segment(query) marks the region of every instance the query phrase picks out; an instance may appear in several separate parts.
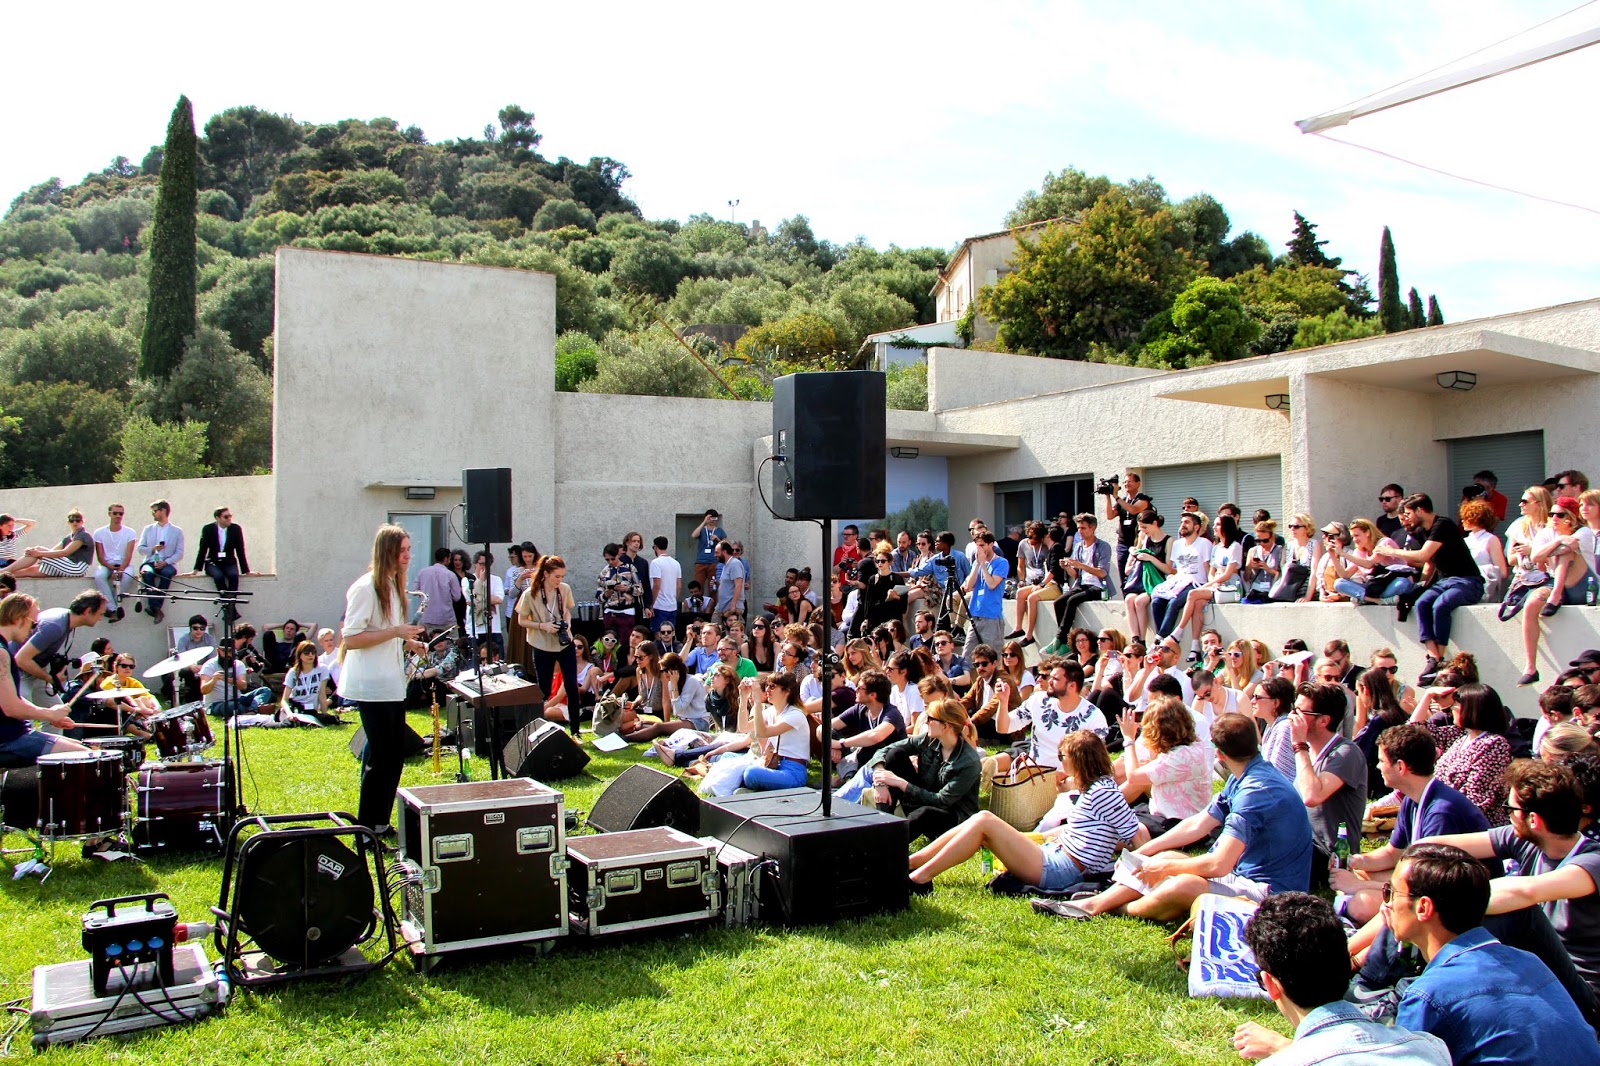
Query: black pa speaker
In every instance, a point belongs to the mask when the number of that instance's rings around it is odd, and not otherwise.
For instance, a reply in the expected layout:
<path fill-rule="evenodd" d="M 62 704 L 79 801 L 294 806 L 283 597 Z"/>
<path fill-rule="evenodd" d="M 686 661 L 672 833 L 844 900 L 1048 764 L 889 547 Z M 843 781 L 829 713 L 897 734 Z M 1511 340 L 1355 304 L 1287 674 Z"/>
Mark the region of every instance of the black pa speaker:
<path fill-rule="evenodd" d="M 463 469 L 462 476 L 465 517 L 464 540 L 470 544 L 506 543 L 512 541 L 512 511 L 511 470 L 507 468 Z"/>
<path fill-rule="evenodd" d="M 786 461 L 772 464 L 772 507 L 784 519 L 859 518 L 883 515 L 886 510 L 886 381 L 884 373 L 865 371 L 811 372 L 782 376 L 773 381 L 773 451 Z"/>
<path fill-rule="evenodd" d="M 670 827 L 691 835 L 699 835 L 700 799 L 678 778 L 647 766 L 633 764 L 612 782 L 595 803 L 587 821 L 590 826 L 603 832 L 618 832 L 648 828 Z"/>
<path fill-rule="evenodd" d="M 430 742 L 426 740 L 406 723 L 402 723 L 401 732 L 401 740 L 404 757 L 408 759 L 417 756 L 430 747 Z M 353 756 L 361 760 L 366 743 L 366 735 L 363 727 L 358 727 L 349 742 L 349 748 Z"/>
<path fill-rule="evenodd" d="M 502 763 L 507 776 L 528 778 L 540 782 L 570 778 L 578 775 L 590 761 L 590 756 L 565 729 L 548 720 L 537 720 L 517 732 L 504 746 Z"/>

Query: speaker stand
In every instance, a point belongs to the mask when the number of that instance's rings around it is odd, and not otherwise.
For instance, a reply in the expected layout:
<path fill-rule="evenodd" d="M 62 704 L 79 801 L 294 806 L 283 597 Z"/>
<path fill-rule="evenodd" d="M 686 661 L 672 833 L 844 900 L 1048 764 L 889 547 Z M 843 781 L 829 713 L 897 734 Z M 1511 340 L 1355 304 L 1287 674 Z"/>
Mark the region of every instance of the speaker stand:
<path fill-rule="evenodd" d="M 821 745 L 823 769 L 821 785 L 821 813 L 824 818 L 832 816 L 832 783 L 834 768 L 832 753 L 831 722 L 833 717 L 830 660 L 833 653 L 831 643 L 832 633 L 831 596 L 826 589 L 831 588 L 832 568 L 831 546 L 833 526 L 832 518 L 822 518 L 820 522 L 822 533 L 822 565 L 819 572 L 829 575 L 829 584 L 821 595 L 822 623 L 825 647 L 821 663 L 820 677 L 822 692 L 821 734 L 823 741 Z"/>

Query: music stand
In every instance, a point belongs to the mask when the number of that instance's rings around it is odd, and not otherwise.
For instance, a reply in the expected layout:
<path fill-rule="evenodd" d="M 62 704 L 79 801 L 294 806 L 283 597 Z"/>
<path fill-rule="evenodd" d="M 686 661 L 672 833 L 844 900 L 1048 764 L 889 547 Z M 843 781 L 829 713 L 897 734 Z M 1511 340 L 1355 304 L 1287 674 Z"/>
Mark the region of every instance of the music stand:
<path fill-rule="evenodd" d="M 242 738 L 239 731 L 237 698 L 238 687 L 235 675 L 237 659 L 230 656 L 230 662 L 220 671 L 223 688 L 222 702 L 231 711 L 222 728 L 224 773 L 228 775 L 236 809 L 230 812 L 230 818 L 235 820 L 250 813 L 244 802 L 242 774 Z M 233 654 L 234 622 L 239 615 L 238 607 L 248 602 L 253 593 L 236 590 L 208 590 L 178 583 L 176 579 L 166 593 L 168 600 L 212 605 L 217 607 L 222 626 L 222 634 L 218 644 L 218 659 L 224 646 Z M 234 752 L 239 752 L 239 758 L 232 757 Z"/>

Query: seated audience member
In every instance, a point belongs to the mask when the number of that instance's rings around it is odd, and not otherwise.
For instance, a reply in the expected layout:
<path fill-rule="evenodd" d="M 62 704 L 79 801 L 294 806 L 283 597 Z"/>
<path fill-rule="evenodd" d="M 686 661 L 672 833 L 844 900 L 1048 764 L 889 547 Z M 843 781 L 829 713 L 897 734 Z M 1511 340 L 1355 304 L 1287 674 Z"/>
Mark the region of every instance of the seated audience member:
<path fill-rule="evenodd" d="M 1435 775 L 1464 794 L 1486 814 L 1491 826 L 1508 824 L 1505 773 L 1511 761 L 1511 748 L 1505 734 L 1509 726 L 1509 716 L 1496 691 L 1487 685 L 1473 684 L 1455 685 L 1460 676 L 1454 669 L 1440 670 L 1441 684 L 1424 692 L 1411 719 L 1429 727 L 1441 753 Z M 1452 716 L 1446 723 L 1430 713 L 1437 709 Z"/>
<path fill-rule="evenodd" d="M 1215 718 L 1226 713 L 1245 713 L 1247 708 L 1239 693 L 1229 688 L 1202 666 L 1196 666 L 1188 678 L 1195 697 L 1190 705 L 1199 735 L 1208 737 L 1210 725 Z"/>
<path fill-rule="evenodd" d="M 1149 605 L 1150 621 L 1159 637 L 1166 638 L 1176 630 L 1188 597 L 1193 589 L 1206 583 L 1214 547 L 1200 535 L 1205 526 L 1203 518 L 1195 512 L 1185 511 L 1181 516 L 1178 535 L 1169 547 L 1166 560 L 1152 563 L 1168 576 L 1151 589 Z"/>
<path fill-rule="evenodd" d="M 958 691 L 962 691 L 972 684 L 972 671 L 966 660 L 956 652 L 953 637 L 948 631 L 936 631 L 933 642 L 933 652 L 936 667 Z"/>
<path fill-rule="evenodd" d="M 1260 758 L 1255 723 L 1242 715 L 1224 715 L 1213 724 L 1211 740 L 1230 779 L 1207 809 L 1140 847 L 1136 853 L 1147 860 L 1136 871 L 1149 890 L 1147 894 L 1117 883 L 1091 898 L 1071 903 L 1053 900 L 1035 900 L 1034 909 L 1079 921 L 1104 913 L 1120 913 L 1155 921 L 1170 921 L 1187 914 L 1195 899 L 1206 893 L 1239 896 L 1258 903 L 1274 892 L 1307 890 L 1313 854 L 1311 825 L 1304 806 L 1289 781 Z M 1207 853 L 1191 857 L 1178 850 L 1200 842 L 1220 826 L 1220 835 Z"/>
<path fill-rule="evenodd" d="M 1361 674 L 1356 683 L 1356 705 L 1352 741 L 1363 752 L 1368 768 L 1368 796 L 1377 798 L 1386 792 L 1377 770 L 1379 759 L 1379 738 L 1386 730 L 1407 722 L 1408 714 L 1398 700 L 1392 676 L 1387 671 L 1374 669 Z"/>
<path fill-rule="evenodd" d="M 1296 696 L 1295 686 L 1285 677 L 1270 677 L 1253 686 L 1249 698 L 1251 714 L 1261 723 L 1260 753 L 1262 757 L 1292 783 L 1296 773 L 1296 755 L 1291 737 L 1291 719 Z"/>
<path fill-rule="evenodd" d="M 1213 547 L 1204 583 L 1191 589 L 1185 601 L 1182 617 L 1172 636 L 1179 639 L 1186 627 L 1190 634 L 1189 653 L 1186 662 L 1194 665 L 1201 661 L 1201 635 L 1205 607 L 1213 601 L 1220 603 L 1238 603 L 1242 598 L 1242 583 L 1241 570 L 1243 558 L 1242 535 L 1234 518 L 1224 515 L 1218 517 L 1213 525 Z"/>
<path fill-rule="evenodd" d="M 1546 731 L 1537 750 L 1537 757 L 1542 761 L 1552 764 L 1565 764 L 1575 756 L 1600 750 L 1600 746 L 1584 727 L 1574 722 L 1569 721 L 1557 725 Z"/>
<path fill-rule="evenodd" d="M 764 756 L 769 752 L 775 753 L 777 766 L 769 767 L 758 763 L 745 768 L 742 779 L 743 787 L 755 791 L 795 788 L 806 785 L 810 746 L 810 735 L 805 715 L 799 704 L 799 681 L 792 673 L 778 672 L 754 678 L 745 678 L 740 682 L 741 697 L 748 697 L 751 705 L 749 716 L 752 732 L 752 747 Z"/>
<path fill-rule="evenodd" d="M 1025 651 L 1019 641 L 1007 641 L 1001 646 L 997 664 L 998 674 L 1012 685 L 1021 700 L 1026 700 L 1037 687 L 1038 679 L 1034 672 L 1027 667 L 1025 660 Z"/>
<path fill-rule="evenodd" d="M 1255 684 L 1261 681 L 1265 675 L 1258 662 L 1254 644 L 1249 640 L 1237 639 L 1230 643 L 1222 656 L 1223 668 L 1218 678 L 1226 687 L 1239 694 L 1241 698 L 1246 697 Z"/>
<path fill-rule="evenodd" d="M 1338 733 L 1346 708 L 1345 691 L 1341 685 L 1318 682 L 1302 684 L 1297 691 L 1295 708 L 1290 720 L 1290 734 L 1296 761 L 1295 787 L 1309 811 L 1316 841 L 1331 853 L 1343 827 L 1353 847 L 1358 849 L 1367 794 L 1367 763 L 1360 749 Z"/>
<path fill-rule="evenodd" d="M 1015 576 L 1015 629 L 1005 635 L 1007 640 L 1026 638 L 1026 643 L 1033 644 L 1033 627 L 1036 622 L 1039 602 L 1048 602 L 1059 598 L 1061 590 L 1050 564 L 1054 539 L 1045 523 L 1031 520 L 1025 527 L 1026 538 L 1017 545 L 1012 572 Z"/>
<path fill-rule="evenodd" d="M 1017 880 L 1050 892 L 1066 891 L 1090 878 L 1104 878 L 1113 867 L 1118 850 L 1148 838 L 1148 831 L 1140 824 L 1112 779 L 1110 756 L 1102 739 L 1095 733 L 1080 730 L 1063 737 L 1058 755 L 1067 789 L 1037 826 L 1045 841 L 1037 843 L 990 812 L 976 812 L 909 857 L 911 890 L 925 893 L 933 878 L 987 847 Z"/>
<path fill-rule="evenodd" d="M 1509 579 L 1510 568 L 1501 541 L 1495 534 L 1495 528 L 1502 515 L 1498 519 L 1484 500 L 1465 500 L 1459 507 L 1458 515 L 1468 547 L 1485 581 L 1485 602 L 1498 602 L 1504 595 Z"/>
<path fill-rule="evenodd" d="M 833 753 L 838 779 L 847 780 L 862 767 L 869 765 L 878 751 L 906 737 L 906 726 L 897 709 L 889 704 L 892 687 L 886 675 L 878 671 L 866 671 L 858 677 L 855 687 L 856 703 L 831 720 Z"/>
<path fill-rule="evenodd" d="M 461 668 L 455 639 L 448 633 L 437 633 L 429 643 L 427 655 L 416 671 L 408 678 L 406 706 L 428 708 L 437 700 L 441 708 L 445 705 L 450 693 L 447 683 L 456 677 Z M 289 687 L 287 675 L 285 682 L 286 693 Z"/>
<path fill-rule="evenodd" d="M 1553 616 L 1562 604 L 1580 605 L 1586 602 L 1588 583 L 1593 580 L 1588 559 L 1580 543 L 1580 532 L 1585 527 L 1578 510 L 1578 501 L 1569 495 L 1557 498 L 1550 514 L 1550 525 L 1553 535 L 1532 550 L 1531 560 L 1535 565 L 1544 567 L 1551 575 L 1550 584 L 1538 586 L 1528 593 L 1521 623 L 1525 658 L 1525 672 L 1519 680 L 1519 685 L 1533 684 L 1539 680 L 1537 664 L 1541 619 Z"/>
<path fill-rule="evenodd" d="M 1028 754 L 1040 765 L 1056 768 L 1061 739 L 1067 734 L 1082 729 L 1089 729 L 1104 737 L 1108 726 L 1105 716 L 1096 705 L 1088 701 L 1082 691 L 1083 669 L 1071 660 L 1058 660 L 1051 663 L 1045 677 L 1045 685 L 1015 709 L 1000 708 L 996 715 L 996 729 L 1003 734 L 1027 732 L 1026 737 L 1012 751 Z M 1011 753 L 1002 753 L 996 757 L 995 770 L 1001 774 L 1010 769 Z"/>
<path fill-rule="evenodd" d="M 1436 1035 L 1446 1043 L 1454 1064 L 1517 1063 L 1571 1066 L 1600 1063 L 1600 1049 L 1593 1031 L 1559 981 L 1536 956 L 1501 943 L 1481 925 L 1491 897 L 1489 871 L 1460 848 L 1436 843 L 1417 843 L 1404 852 L 1384 893 L 1384 911 L 1396 937 L 1420 949 L 1427 966 L 1401 995 L 1396 1022 L 1402 1028 Z"/>
<path fill-rule="evenodd" d="M 1194 717 L 1177 698 L 1162 695 L 1149 702 L 1141 723 L 1131 708 L 1120 715 L 1119 724 L 1124 741 L 1119 765 L 1122 794 L 1134 807 L 1135 813 L 1153 835 L 1159 835 L 1206 809 L 1210 802 L 1213 759 L 1209 747 L 1196 733 Z"/>
<path fill-rule="evenodd" d="M 917 685 L 923 678 L 923 664 L 916 654 L 903 651 L 891 652 L 883 661 L 883 669 L 891 683 L 892 689 L 890 702 L 899 710 L 909 732 L 917 732 L 920 717 L 926 709 Z"/>
<path fill-rule="evenodd" d="M 1483 813 L 1458 791 L 1433 776 L 1438 753 L 1432 735 L 1420 725 L 1407 723 L 1386 729 L 1377 737 L 1378 767 L 1383 783 L 1403 796 L 1389 842 L 1372 851 L 1352 853 L 1347 870 L 1332 870 L 1331 883 L 1335 891 L 1351 896 L 1345 913 L 1360 926 L 1372 920 L 1380 910 L 1379 890 L 1407 846 L 1424 838 L 1487 831 L 1489 825 Z"/>
<path fill-rule="evenodd" d="M 1241 568 L 1241 579 L 1243 583 L 1243 603 L 1266 603 L 1271 601 L 1271 591 L 1282 571 L 1284 550 L 1281 538 L 1276 533 L 1276 523 L 1269 518 L 1255 520 L 1253 535 L 1245 537 L 1240 543 L 1244 548 L 1244 558 Z M 1258 511 L 1258 515 L 1266 512 Z"/>
<path fill-rule="evenodd" d="M 1552 727 L 1570 721 L 1576 712 L 1575 697 L 1575 689 L 1559 684 L 1550 687 L 1540 694 L 1539 701 L 1540 716 L 1535 728 L 1531 742 L 1532 750 L 1537 752 L 1545 735 Z"/>
<path fill-rule="evenodd" d="M 264 685 L 247 691 L 245 687 L 248 675 L 247 667 L 237 656 L 233 648 L 223 647 L 201 667 L 199 684 L 206 711 L 213 716 L 230 717 L 254 713 L 257 709 L 272 702 L 272 691 Z M 227 699 L 223 671 L 231 667 L 233 696 Z"/>
<path fill-rule="evenodd" d="M 319 716 L 327 714 L 329 681 L 328 673 L 318 664 L 316 648 L 310 641 L 302 641 L 295 650 L 292 664 L 286 675 L 279 706 L 279 721 L 320 725 Z"/>
<path fill-rule="evenodd" d="M 686 597 L 680 602 L 679 620 L 704 621 L 709 619 L 713 606 L 713 601 L 704 591 L 702 584 L 697 579 L 688 583 Z"/>
<path fill-rule="evenodd" d="M 1075 516 L 1076 536 L 1064 531 L 1060 558 L 1057 565 L 1062 592 L 1054 607 L 1059 633 L 1068 632 L 1072 627 L 1078 610 L 1084 603 L 1104 600 L 1109 593 L 1113 564 L 1113 548 L 1111 542 L 1097 538 L 1097 517 L 1085 511 Z"/>
<path fill-rule="evenodd" d="M 1600 840 L 1580 831 L 1585 798 L 1576 778 L 1567 768 L 1529 760 L 1517 760 L 1507 773 L 1512 824 L 1471 832 L 1436 836 L 1429 842 L 1459 848 L 1478 860 L 1503 859 L 1514 863 L 1518 876 L 1496 878 L 1491 885 L 1487 914 L 1500 915 L 1540 907 L 1591 994 L 1577 1006 L 1593 1019 L 1600 987 Z M 1501 938 L 1516 943 L 1515 936 L 1502 932 Z"/>
<path fill-rule="evenodd" d="M 891 813 L 898 807 L 908 820 L 909 839 L 934 838 L 977 813 L 981 755 L 969 740 L 970 722 L 958 700 L 937 700 L 927 708 L 923 733 L 897 741 L 885 748 L 871 779 L 879 810 Z"/>
<path fill-rule="evenodd" d="M 1430 684 L 1446 655 L 1451 629 L 1451 615 L 1456 608 L 1481 602 L 1484 594 L 1484 580 L 1457 524 L 1452 520 L 1435 513 L 1431 497 L 1424 493 L 1414 493 L 1404 498 L 1402 516 L 1411 535 L 1422 546 L 1415 550 L 1383 548 L 1374 557 L 1381 563 L 1403 563 L 1418 567 L 1429 564 L 1433 577 L 1416 598 L 1414 608 L 1418 616 L 1418 636 L 1428 652 L 1418 684 Z"/>
<path fill-rule="evenodd" d="M 96 559 L 93 537 L 85 528 L 82 513 L 74 509 L 67 514 L 68 533 L 55 548 L 31 547 L 24 550 L 23 557 L 10 564 L 7 575 L 13 579 L 28 577 L 85 577 L 88 573 L 89 564 Z"/>
<path fill-rule="evenodd" d="M 982 740 L 1009 740 L 1011 736 L 999 734 L 994 721 L 1002 705 L 1012 712 L 1020 705 L 1022 698 L 1015 685 L 1008 682 L 998 669 L 998 658 L 992 646 L 980 644 L 971 650 L 971 665 L 974 677 L 973 683 L 961 699 Z"/>
<path fill-rule="evenodd" d="M 1290 1040 L 1252 1021 L 1236 1028 L 1232 1045 L 1242 1059 L 1263 1059 L 1274 1066 L 1346 1063 L 1356 1066 L 1378 1063 L 1408 1066 L 1448 1066 L 1451 1061 L 1448 1048 L 1438 1036 L 1372 1021 L 1355 1004 L 1344 1001 L 1349 969 L 1343 926 L 1327 901 L 1305 893 L 1286 892 L 1264 900 L 1245 927 L 1245 939 L 1259 970 L 1257 981 L 1296 1030 Z"/>
<path fill-rule="evenodd" d="M 748 750 L 750 740 L 747 717 L 736 706 L 738 699 L 738 677 L 732 669 L 722 664 L 714 665 L 705 684 L 707 711 L 712 720 L 712 729 L 722 731 L 714 733 L 701 744 L 680 747 L 677 735 L 671 735 L 656 739 L 651 746 L 665 764 L 680 767 L 692 766 L 700 759 L 712 759 L 726 753 Z"/>

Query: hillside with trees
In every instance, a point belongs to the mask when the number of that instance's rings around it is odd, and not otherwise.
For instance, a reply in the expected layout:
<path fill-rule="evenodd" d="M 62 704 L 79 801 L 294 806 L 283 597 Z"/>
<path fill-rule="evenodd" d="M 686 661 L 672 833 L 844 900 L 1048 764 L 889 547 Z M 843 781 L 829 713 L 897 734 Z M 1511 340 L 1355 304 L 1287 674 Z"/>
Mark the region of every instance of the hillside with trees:
<path fill-rule="evenodd" d="M 510 104 L 476 137 L 432 143 L 421 129 L 386 118 L 309 123 L 255 107 L 232 107 L 195 126 L 187 99 L 179 99 L 165 142 L 135 161 L 122 155 L 72 186 L 52 177 L 15 197 L 0 224 L 0 487 L 256 473 L 271 466 L 274 250 L 283 245 L 545 270 L 557 276 L 556 384 L 559 390 L 762 399 L 783 372 L 855 366 L 865 336 L 933 320 L 932 289 L 949 250 L 830 242 L 817 236 L 803 214 L 766 227 L 697 215 L 684 221 L 646 219 L 624 190 L 630 171 L 618 159 L 547 157 L 532 113 Z M 1364 281 L 1323 254 L 1313 226 L 1300 217 L 1288 254 L 1278 256 L 1255 234 L 1233 235 L 1223 206 L 1205 193 L 1173 205 L 1153 177 L 1121 185 L 1068 168 L 1022 198 L 1007 224 L 1066 217 L 1023 244 L 1014 272 L 980 296 L 1008 351 L 1176 367 L 1377 332 L 1390 317 L 1386 272 L 1384 315 L 1374 315 Z M 925 367 L 893 374 L 891 404 L 915 408 L 926 403 Z M 1431 319 L 1413 289 L 1405 323 Z"/>

